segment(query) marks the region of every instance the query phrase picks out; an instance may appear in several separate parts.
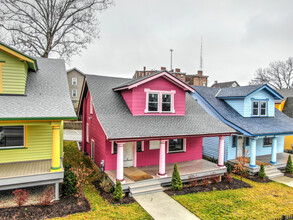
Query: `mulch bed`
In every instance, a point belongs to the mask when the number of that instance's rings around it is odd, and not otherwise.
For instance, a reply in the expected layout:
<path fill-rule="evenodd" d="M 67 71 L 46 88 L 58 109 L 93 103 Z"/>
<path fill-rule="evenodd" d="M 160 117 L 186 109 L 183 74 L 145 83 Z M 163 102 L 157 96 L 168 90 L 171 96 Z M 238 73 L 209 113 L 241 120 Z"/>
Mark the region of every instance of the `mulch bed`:
<path fill-rule="evenodd" d="M 266 179 L 263 179 L 256 175 L 250 175 L 246 177 L 245 178 L 255 182 L 262 183 L 266 183 L 273 182 L 273 181 L 266 177 L 264 178 Z"/>
<path fill-rule="evenodd" d="M 0 209 L 0 220 L 17 219 L 25 220 L 38 219 L 44 219 L 58 217 L 63 217 L 71 214 L 90 211 L 91 209 L 90 205 L 87 199 L 83 198 L 78 200 L 77 198 L 73 197 L 67 198 L 61 198 L 60 202 L 55 202 L 52 204 L 47 206 L 35 205 L 18 207 L 4 208 Z"/>
<path fill-rule="evenodd" d="M 103 197 L 103 199 L 107 200 L 109 203 L 114 204 L 119 204 L 117 205 L 126 204 L 130 204 L 136 202 L 134 198 L 133 197 L 125 196 L 124 196 L 122 201 L 117 201 L 113 198 L 113 194 L 111 193 L 104 192 L 102 188 L 101 188 L 99 184 L 100 182 L 98 181 L 96 181 L 92 183 L 99 192 L 101 197 Z"/>
<path fill-rule="evenodd" d="M 293 178 L 293 174 L 288 174 L 290 173 L 283 172 L 284 174 L 284 176 L 291 178 Z"/>
<path fill-rule="evenodd" d="M 214 191 L 216 190 L 219 191 L 234 189 L 245 188 L 252 188 L 249 184 L 240 180 L 236 179 L 233 178 L 232 182 L 230 183 L 224 181 L 216 183 L 211 183 L 207 186 L 201 185 L 196 186 L 192 186 L 188 184 L 184 185 L 183 186 L 182 190 L 178 191 L 174 191 L 171 189 L 167 189 L 163 191 L 168 194 L 170 196 L 179 195 L 183 195 L 191 193 L 205 192 Z"/>

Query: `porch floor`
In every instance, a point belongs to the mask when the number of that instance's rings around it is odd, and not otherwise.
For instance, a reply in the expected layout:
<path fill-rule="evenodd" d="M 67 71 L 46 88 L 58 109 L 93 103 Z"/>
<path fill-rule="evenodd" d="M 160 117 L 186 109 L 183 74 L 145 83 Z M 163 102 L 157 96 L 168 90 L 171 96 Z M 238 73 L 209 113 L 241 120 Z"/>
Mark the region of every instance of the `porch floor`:
<path fill-rule="evenodd" d="M 42 160 L 38 161 L 34 161 L 20 162 L 10 163 L 0 164 L 0 179 L 5 178 L 15 177 L 26 176 L 31 175 L 48 173 L 50 172 L 51 164 L 51 160 Z"/>
<path fill-rule="evenodd" d="M 203 159 L 198 160 L 189 161 L 181 162 L 177 162 L 178 169 L 181 177 L 185 176 L 185 180 L 186 178 L 187 180 L 189 175 L 193 175 L 197 178 L 197 174 L 203 174 L 199 176 L 204 176 L 205 174 L 209 175 L 218 173 L 217 174 L 226 172 L 226 168 L 222 168 L 217 166 L 217 164 L 208 161 Z M 158 180 L 167 179 L 165 178 L 161 178 L 157 176 L 158 170 L 159 170 L 159 166 L 158 165 L 154 165 L 152 166 L 136 167 L 147 173 L 153 177 L 153 180 Z M 170 163 L 166 164 L 166 170 L 167 178 L 171 179 L 172 175 L 174 166 L 175 163 Z M 116 181 L 116 170 L 112 170 L 108 171 L 105 171 L 108 176 L 111 180 L 111 181 L 115 183 Z M 130 184 L 136 182 L 129 178 L 124 175 L 124 180 L 127 182 L 124 184 Z"/>

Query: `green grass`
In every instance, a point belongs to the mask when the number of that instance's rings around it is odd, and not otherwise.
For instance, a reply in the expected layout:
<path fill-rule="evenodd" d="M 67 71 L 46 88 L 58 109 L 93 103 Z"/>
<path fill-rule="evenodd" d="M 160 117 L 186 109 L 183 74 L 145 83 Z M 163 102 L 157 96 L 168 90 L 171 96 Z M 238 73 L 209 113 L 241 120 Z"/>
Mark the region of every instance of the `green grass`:
<path fill-rule="evenodd" d="M 246 179 L 242 179 L 246 182 L 250 184 L 252 188 L 241 189 L 221 191 L 216 191 L 183 195 L 179 196 L 173 196 L 173 198 L 201 219 L 268 219 L 279 218 L 284 214 L 293 214 L 293 188 L 276 182 L 266 183 L 257 183 Z"/>
<path fill-rule="evenodd" d="M 99 193 L 92 184 L 91 184 L 84 189 L 85 195 L 91 205 L 92 210 L 88 212 L 74 214 L 63 218 L 55 218 L 58 219 L 152 219 L 150 215 L 137 203 L 126 205 L 113 205 L 103 199 L 99 194 Z M 78 167 L 81 161 L 89 168 L 91 168 L 93 164 L 89 157 L 84 157 L 82 152 L 79 152 L 75 142 L 65 141 L 64 144 L 64 164 L 70 164 L 74 167 Z M 96 174 L 90 177 L 90 182 L 96 179 Z"/>

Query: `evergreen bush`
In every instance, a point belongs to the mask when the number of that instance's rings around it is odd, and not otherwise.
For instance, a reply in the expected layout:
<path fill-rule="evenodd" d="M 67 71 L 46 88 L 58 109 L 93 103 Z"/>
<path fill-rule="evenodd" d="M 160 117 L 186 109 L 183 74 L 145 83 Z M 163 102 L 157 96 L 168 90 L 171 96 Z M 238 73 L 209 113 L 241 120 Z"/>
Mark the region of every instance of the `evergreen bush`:
<path fill-rule="evenodd" d="M 178 169 L 176 162 L 174 165 L 174 168 L 172 176 L 172 190 L 181 190 L 182 188 L 182 183 Z"/>
<path fill-rule="evenodd" d="M 285 168 L 286 173 L 292 174 L 293 172 L 293 167 L 291 155 L 290 154 L 287 161 L 286 170 Z"/>
<path fill-rule="evenodd" d="M 66 165 L 64 169 L 64 178 L 62 188 L 62 195 L 68 197 L 75 195 L 76 195 L 78 189 L 77 188 L 77 179 L 76 175 L 72 172 L 71 167 L 71 165 Z"/>
<path fill-rule="evenodd" d="M 115 189 L 113 193 L 113 196 L 116 201 L 121 201 L 123 198 L 123 193 L 121 183 L 118 179 L 116 182 L 116 184 Z"/>
<path fill-rule="evenodd" d="M 265 171 L 264 164 L 261 164 L 260 171 L 258 172 L 258 176 L 263 179 L 265 179 L 266 176 Z"/>

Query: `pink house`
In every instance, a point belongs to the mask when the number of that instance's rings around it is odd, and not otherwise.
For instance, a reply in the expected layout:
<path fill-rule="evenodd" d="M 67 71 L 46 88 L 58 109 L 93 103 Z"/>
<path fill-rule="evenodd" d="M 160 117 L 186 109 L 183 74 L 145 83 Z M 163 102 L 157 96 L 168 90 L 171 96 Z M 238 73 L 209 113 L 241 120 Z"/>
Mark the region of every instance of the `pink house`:
<path fill-rule="evenodd" d="M 202 175 L 210 175 L 214 172 L 221 175 L 226 171 L 224 164 L 224 137 L 236 132 L 223 123 L 209 115 L 188 93 L 194 89 L 170 73 L 164 71 L 136 79 L 130 79 L 91 75 L 86 75 L 80 101 L 78 114 L 83 117 L 83 151 L 89 154 L 97 165 L 105 171 L 114 183 L 117 179 L 126 184 L 134 183 L 136 179 L 133 173 L 147 174 L 148 178 L 159 180 L 170 180 L 172 169 L 175 161 L 178 165 L 180 174 L 191 174 L 202 173 Z M 220 139 L 219 150 L 219 165 L 213 164 L 202 159 L 202 145 L 203 137 L 215 137 Z"/>

